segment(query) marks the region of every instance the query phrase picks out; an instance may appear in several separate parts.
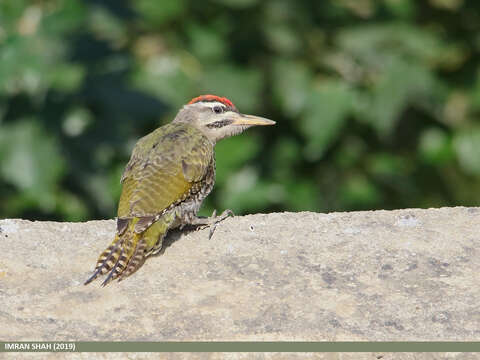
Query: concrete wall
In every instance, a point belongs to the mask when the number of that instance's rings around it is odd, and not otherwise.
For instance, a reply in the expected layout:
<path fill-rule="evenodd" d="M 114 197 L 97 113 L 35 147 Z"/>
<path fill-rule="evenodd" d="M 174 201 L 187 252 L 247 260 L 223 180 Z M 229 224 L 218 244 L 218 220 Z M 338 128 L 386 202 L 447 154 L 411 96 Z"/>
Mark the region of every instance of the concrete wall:
<path fill-rule="evenodd" d="M 480 208 L 450 208 L 320 214 L 307 212 L 264 214 L 230 218 L 219 224 L 212 239 L 208 241 L 208 230 L 172 233 L 168 238 L 172 243 L 162 255 L 149 258 L 141 269 L 121 283 L 114 282 L 102 289 L 98 280 L 87 286 L 82 285 L 93 269 L 97 256 L 111 241 L 115 228 L 114 220 L 77 223 L 36 222 L 12 219 L 0 220 L 0 324 L 0 340 L 156 341 L 207 340 L 395 341 L 406 340 L 480 340 Z"/>

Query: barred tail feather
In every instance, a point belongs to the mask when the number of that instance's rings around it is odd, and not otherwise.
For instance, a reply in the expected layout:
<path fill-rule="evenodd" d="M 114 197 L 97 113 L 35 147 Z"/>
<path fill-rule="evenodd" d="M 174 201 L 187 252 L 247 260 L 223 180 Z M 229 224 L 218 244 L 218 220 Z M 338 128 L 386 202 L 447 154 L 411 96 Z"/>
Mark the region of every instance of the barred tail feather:
<path fill-rule="evenodd" d="M 103 275 L 109 273 L 102 285 L 103 286 L 118 278 L 120 280 L 134 272 L 137 268 L 141 266 L 145 248 L 145 242 L 142 234 L 138 234 L 133 231 L 134 223 L 132 223 L 129 227 L 127 231 L 120 235 L 117 234 L 113 242 L 98 258 L 94 272 L 88 280 L 84 284 L 86 285 L 96 279 L 99 275 Z"/>
<path fill-rule="evenodd" d="M 126 258 L 125 257 L 124 254 L 124 250 L 122 249 L 120 253 L 120 255 L 114 265 L 109 274 L 102 284 L 102 286 L 106 286 L 111 280 L 113 280 L 121 273 L 122 269 L 120 264 L 121 264 L 122 259 Z M 120 269 L 119 267 L 120 265 Z"/>
<path fill-rule="evenodd" d="M 120 246 L 121 244 L 120 237 L 117 235 L 111 245 L 105 250 L 102 253 L 98 258 L 94 272 L 90 277 L 90 278 L 85 281 L 84 285 L 88 284 L 94 280 L 100 275 L 104 275 L 105 274 L 112 269 L 113 266 L 117 261 L 120 256 L 121 250 Z"/>
<path fill-rule="evenodd" d="M 159 220 L 157 217 L 129 218 L 127 225 L 123 218 L 119 228 L 117 225 L 117 235 L 110 245 L 98 258 L 94 272 L 85 283 L 86 285 L 94 280 L 100 275 L 108 274 L 102 285 L 104 286 L 113 280 L 117 279 L 120 281 L 132 274 L 143 265 L 146 257 L 159 251 L 162 247 L 163 239 L 169 227 L 175 219 L 173 212 L 169 217 Z"/>
<path fill-rule="evenodd" d="M 132 256 L 129 260 L 126 269 L 119 275 L 118 282 L 129 276 L 142 266 L 145 260 L 145 252 L 147 244 L 145 239 L 143 236 L 139 241 Z"/>

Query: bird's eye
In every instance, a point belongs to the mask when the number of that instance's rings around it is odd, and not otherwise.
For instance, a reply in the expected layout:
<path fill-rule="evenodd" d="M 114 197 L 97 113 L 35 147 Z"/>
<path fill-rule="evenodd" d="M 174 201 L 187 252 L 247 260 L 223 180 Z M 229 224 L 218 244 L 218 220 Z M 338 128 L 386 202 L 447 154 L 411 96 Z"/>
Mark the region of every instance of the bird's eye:
<path fill-rule="evenodd" d="M 213 109 L 213 111 L 217 114 L 223 113 L 223 107 L 219 106 L 214 106 Z"/>

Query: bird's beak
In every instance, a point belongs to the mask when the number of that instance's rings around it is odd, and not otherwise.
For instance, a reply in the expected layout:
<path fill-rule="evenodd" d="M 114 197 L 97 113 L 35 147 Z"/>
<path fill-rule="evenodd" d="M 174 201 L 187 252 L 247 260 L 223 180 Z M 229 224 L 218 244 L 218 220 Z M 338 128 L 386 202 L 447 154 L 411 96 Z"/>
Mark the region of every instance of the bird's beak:
<path fill-rule="evenodd" d="M 246 114 L 235 113 L 235 115 L 233 119 L 232 125 L 244 125 L 249 126 L 262 125 L 260 126 L 267 125 L 272 125 L 276 124 L 276 122 L 268 119 L 252 115 L 244 115 Z"/>

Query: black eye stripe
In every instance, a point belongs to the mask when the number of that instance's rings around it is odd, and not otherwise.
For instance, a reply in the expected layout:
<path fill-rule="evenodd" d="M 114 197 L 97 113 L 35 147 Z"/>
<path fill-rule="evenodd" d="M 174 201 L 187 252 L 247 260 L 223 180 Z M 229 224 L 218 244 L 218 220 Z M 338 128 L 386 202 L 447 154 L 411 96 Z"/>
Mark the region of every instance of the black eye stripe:
<path fill-rule="evenodd" d="M 206 125 L 207 128 L 218 128 L 226 126 L 234 122 L 230 119 L 224 119 L 222 120 L 216 121 L 212 123 Z"/>

